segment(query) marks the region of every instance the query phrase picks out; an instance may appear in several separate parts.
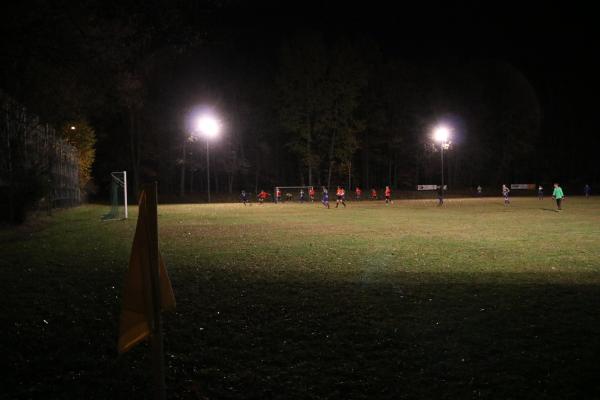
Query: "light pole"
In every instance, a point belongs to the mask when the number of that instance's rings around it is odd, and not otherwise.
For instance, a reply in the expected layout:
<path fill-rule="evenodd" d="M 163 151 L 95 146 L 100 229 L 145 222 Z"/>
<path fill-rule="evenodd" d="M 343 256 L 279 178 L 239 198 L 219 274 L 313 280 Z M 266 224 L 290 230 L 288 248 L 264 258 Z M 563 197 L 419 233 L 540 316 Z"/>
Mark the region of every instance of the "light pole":
<path fill-rule="evenodd" d="M 209 146 L 210 140 L 215 138 L 220 133 L 221 129 L 221 124 L 219 120 L 213 116 L 209 115 L 203 115 L 197 119 L 195 128 L 198 133 L 205 137 L 206 141 L 207 181 L 207 193 L 208 203 L 212 202 L 211 201 L 210 180 L 210 164 L 209 160 L 210 154 Z"/>
<path fill-rule="evenodd" d="M 209 146 L 209 141 L 207 137 L 206 144 L 206 157 L 207 165 L 206 163 L 207 173 L 207 191 L 208 203 L 212 202 L 211 201 L 210 180 L 210 163 L 209 159 L 210 155 Z"/>
<path fill-rule="evenodd" d="M 448 149 L 450 145 L 450 138 L 451 130 L 447 126 L 441 125 L 434 129 L 433 136 L 434 140 L 440 144 L 441 154 L 441 202 L 443 202 L 444 192 L 444 150 Z"/>

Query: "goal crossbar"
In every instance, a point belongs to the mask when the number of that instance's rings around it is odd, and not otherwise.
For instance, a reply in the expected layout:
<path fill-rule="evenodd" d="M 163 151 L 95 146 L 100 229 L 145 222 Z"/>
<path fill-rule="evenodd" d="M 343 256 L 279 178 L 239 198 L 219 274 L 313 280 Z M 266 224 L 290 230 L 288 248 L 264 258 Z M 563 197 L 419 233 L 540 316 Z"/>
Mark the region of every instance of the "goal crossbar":
<path fill-rule="evenodd" d="M 312 186 L 275 186 L 275 190 L 278 189 L 282 190 L 285 189 L 308 189 L 315 188 Z"/>

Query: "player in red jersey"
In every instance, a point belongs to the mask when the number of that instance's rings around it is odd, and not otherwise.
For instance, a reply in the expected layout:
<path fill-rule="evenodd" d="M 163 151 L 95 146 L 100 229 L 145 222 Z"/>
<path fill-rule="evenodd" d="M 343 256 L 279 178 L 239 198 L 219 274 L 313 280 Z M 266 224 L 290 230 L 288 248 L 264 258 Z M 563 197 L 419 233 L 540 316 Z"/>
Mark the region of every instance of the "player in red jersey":
<path fill-rule="evenodd" d="M 257 195 L 259 204 L 263 205 L 264 200 L 268 199 L 269 195 L 268 193 L 263 190 L 261 190 L 261 192 Z"/>
<path fill-rule="evenodd" d="M 372 200 L 376 200 L 377 198 L 377 192 L 375 188 L 372 188 L 371 191 L 370 195 L 371 199 Z"/>
<path fill-rule="evenodd" d="M 355 189 L 355 194 L 357 202 L 358 201 L 360 201 L 362 196 L 362 191 L 358 185 Z"/>
<path fill-rule="evenodd" d="M 337 209 L 340 203 L 341 202 L 345 209 L 346 206 L 345 201 L 345 191 L 343 187 L 339 186 L 338 186 L 336 191 L 336 195 L 337 199 L 336 200 L 336 207 Z"/>
<path fill-rule="evenodd" d="M 315 191 L 313 187 L 310 187 L 308 191 L 310 201 L 314 203 L 315 195 Z"/>
<path fill-rule="evenodd" d="M 391 190 L 389 186 L 386 186 L 385 191 L 385 204 L 388 205 L 391 200 Z"/>

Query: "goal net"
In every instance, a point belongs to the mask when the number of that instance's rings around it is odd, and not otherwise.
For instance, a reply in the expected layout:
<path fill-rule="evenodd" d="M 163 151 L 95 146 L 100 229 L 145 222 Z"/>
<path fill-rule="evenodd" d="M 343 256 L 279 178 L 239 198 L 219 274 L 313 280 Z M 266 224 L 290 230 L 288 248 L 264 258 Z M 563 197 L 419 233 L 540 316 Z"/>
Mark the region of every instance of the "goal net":
<path fill-rule="evenodd" d="M 112 172 L 111 175 L 110 200 L 110 211 L 102 217 L 103 220 L 109 220 L 126 219 L 128 218 L 127 197 L 127 175 L 126 171 L 120 171 L 118 172 Z"/>
<path fill-rule="evenodd" d="M 310 200 L 309 197 L 309 190 L 313 188 L 313 186 L 276 186 L 274 189 L 274 199 L 276 202 L 278 201 L 276 196 L 277 190 L 279 189 L 281 193 L 281 197 L 279 201 L 291 201 L 295 200 L 298 201 L 302 201 L 302 200 L 306 201 Z M 305 197 L 301 198 L 301 190 L 303 193 Z"/>

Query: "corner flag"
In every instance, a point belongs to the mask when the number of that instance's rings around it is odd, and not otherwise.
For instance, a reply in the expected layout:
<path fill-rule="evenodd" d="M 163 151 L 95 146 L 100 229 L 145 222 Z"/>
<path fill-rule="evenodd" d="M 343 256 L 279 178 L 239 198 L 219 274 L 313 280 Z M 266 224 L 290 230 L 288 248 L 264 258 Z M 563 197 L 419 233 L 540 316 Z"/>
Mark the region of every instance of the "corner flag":
<path fill-rule="evenodd" d="M 163 261 L 158 248 L 156 187 L 154 185 L 154 190 L 144 189 L 140 195 L 139 206 L 139 213 L 130 257 L 129 268 L 125 280 L 119 328 L 118 353 L 125 353 L 141 341 L 152 335 L 157 334 L 160 329 L 159 312 L 175 308 L 175 300 L 170 281 Z"/>

